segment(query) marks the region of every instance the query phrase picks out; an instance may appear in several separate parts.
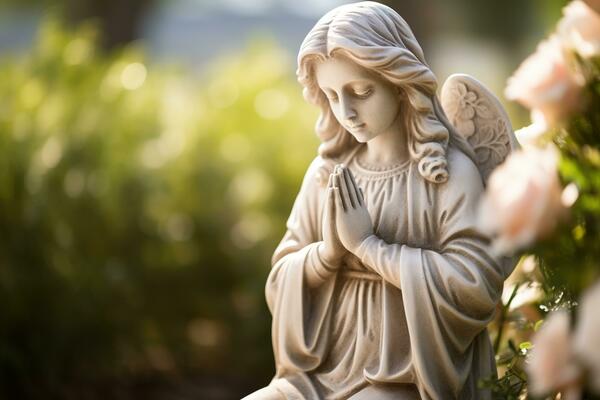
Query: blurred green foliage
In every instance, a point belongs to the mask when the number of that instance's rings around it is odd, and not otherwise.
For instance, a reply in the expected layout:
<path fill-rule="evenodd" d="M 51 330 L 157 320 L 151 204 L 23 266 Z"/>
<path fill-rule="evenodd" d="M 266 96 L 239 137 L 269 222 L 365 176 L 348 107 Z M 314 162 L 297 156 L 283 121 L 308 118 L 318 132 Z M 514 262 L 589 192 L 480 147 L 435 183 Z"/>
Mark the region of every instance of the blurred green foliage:
<path fill-rule="evenodd" d="M 316 153 L 317 139 L 312 131 L 317 111 L 305 104 L 293 75 L 293 65 L 273 44 L 257 43 L 244 52 L 220 61 L 196 79 L 183 71 L 146 65 L 141 49 L 130 47 L 106 55 L 97 51 L 97 30 L 88 25 L 69 33 L 53 20 L 42 26 L 36 45 L 28 55 L 0 63 L 0 347 L 0 398 L 93 398 L 94 387 L 109 387 L 117 381 L 154 374 L 238 377 L 250 385 L 239 390 L 264 386 L 273 372 L 269 316 L 264 300 L 264 283 L 270 267 L 270 256 L 285 229 L 285 222 L 305 169 Z M 232 388 L 231 398 L 241 395 Z"/>

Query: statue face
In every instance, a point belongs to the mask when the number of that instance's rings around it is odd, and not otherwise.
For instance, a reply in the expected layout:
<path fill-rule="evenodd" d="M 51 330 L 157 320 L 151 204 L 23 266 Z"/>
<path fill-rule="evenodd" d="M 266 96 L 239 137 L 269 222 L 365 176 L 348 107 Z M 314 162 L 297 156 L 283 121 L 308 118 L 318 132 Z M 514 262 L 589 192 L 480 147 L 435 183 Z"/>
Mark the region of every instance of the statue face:
<path fill-rule="evenodd" d="M 378 75 L 342 56 L 334 56 L 315 65 L 315 71 L 318 84 L 327 97 L 331 108 L 338 122 L 359 142 L 364 143 L 384 133 L 397 129 L 397 120 L 400 114 L 401 100 L 397 88 L 392 84 Z"/>

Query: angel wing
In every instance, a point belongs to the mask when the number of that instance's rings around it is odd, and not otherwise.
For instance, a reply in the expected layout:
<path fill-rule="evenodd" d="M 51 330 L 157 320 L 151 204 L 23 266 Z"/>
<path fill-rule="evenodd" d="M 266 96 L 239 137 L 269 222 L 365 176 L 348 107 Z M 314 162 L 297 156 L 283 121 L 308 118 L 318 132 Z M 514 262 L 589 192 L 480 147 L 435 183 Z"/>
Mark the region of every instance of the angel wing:
<path fill-rule="evenodd" d="M 441 93 L 441 104 L 449 120 L 455 128 L 471 144 L 476 156 L 476 162 L 485 184 L 493 169 L 503 162 L 510 152 L 518 148 L 519 146 L 507 114 L 497 98 L 482 84 L 471 76 L 464 74 L 453 74 L 445 81 Z"/>

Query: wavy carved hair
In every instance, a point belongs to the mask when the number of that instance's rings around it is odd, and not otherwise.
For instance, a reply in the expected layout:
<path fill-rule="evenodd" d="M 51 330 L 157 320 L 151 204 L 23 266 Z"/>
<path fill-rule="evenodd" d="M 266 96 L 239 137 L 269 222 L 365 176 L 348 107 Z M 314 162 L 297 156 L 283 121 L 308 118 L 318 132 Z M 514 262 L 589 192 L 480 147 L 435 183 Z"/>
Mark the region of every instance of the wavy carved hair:
<path fill-rule="evenodd" d="M 472 158 L 472 151 L 464 139 L 456 133 L 448 121 L 436 95 L 437 80 L 425 61 L 423 52 L 410 28 L 403 18 L 387 6 L 374 2 L 367 1 L 337 7 L 322 17 L 303 40 L 298 57 L 297 77 L 303 88 L 304 98 L 310 103 L 317 105 L 321 111 L 316 126 L 316 132 L 321 141 L 319 153 L 324 160 L 340 158 L 360 144 L 338 122 L 331 109 L 327 98 L 318 86 L 315 75 L 315 64 L 336 54 L 342 54 L 361 66 L 375 72 L 399 88 L 402 94 L 405 130 L 408 134 L 408 145 L 411 158 L 418 163 L 419 173 L 429 182 L 442 183 L 448 179 L 446 149 L 450 141 Z"/>

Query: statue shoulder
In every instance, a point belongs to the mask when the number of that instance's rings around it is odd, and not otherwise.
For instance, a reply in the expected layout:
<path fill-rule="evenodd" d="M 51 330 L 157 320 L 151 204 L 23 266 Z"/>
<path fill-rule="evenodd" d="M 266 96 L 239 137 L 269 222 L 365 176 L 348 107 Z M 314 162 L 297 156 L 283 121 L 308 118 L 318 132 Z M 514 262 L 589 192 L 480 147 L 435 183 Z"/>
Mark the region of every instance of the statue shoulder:
<path fill-rule="evenodd" d="M 449 178 L 445 185 L 449 189 L 454 192 L 457 191 L 462 194 L 470 194 L 478 197 L 483 192 L 484 188 L 483 180 L 478 167 L 469 156 L 468 156 L 460 150 L 453 147 L 449 147 L 447 153 L 447 157 L 449 173 Z"/>
<path fill-rule="evenodd" d="M 329 176 L 333 171 L 335 165 L 342 161 L 335 159 L 324 158 L 319 155 L 317 155 L 310 164 L 305 174 L 304 180 L 304 184 L 309 185 L 316 188 L 325 188 L 328 182 Z"/>
<path fill-rule="evenodd" d="M 325 187 L 327 183 L 326 179 L 328 179 L 328 174 L 326 174 L 325 170 L 328 164 L 321 156 L 316 156 L 311 162 L 308 167 L 305 173 L 302 181 L 302 185 L 301 190 L 305 192 L 311 192 L 309 193 L 319 192 L 321 188 Z M 323 181 L 325 182 L 324 184 L 320 183 Z"/>

